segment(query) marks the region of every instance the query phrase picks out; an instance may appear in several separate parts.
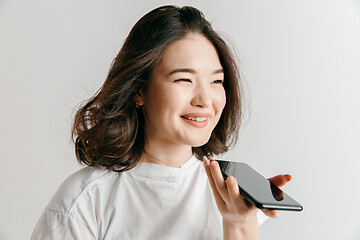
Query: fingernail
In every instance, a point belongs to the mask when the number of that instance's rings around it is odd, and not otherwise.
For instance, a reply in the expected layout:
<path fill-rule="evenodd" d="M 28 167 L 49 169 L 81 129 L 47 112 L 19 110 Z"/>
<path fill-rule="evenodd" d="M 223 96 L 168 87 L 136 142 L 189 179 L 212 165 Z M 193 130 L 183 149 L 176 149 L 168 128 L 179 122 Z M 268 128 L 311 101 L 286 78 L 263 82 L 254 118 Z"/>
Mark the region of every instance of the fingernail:
<path fill-rule="evenodd" d="M 232 185 L 233 184 L 233 180 L 232 177 L 228 177 L 226 180 L 226 181 L 228 185 Z"/>
<path fill-rule="evenodd" d="M 216 166 L 217 162 L 218 161 L 212 160 L 210 163 L 211 166 Z"/>
<path fill-rule="evenodd" d="M 273 214 L 274 218 L 278 218 L 280 214 L 279 212 L 276 212 L 274 216 Z"/>
<path fill-rule="evenodd" d="M 209 161 L 207 157 L 205 156 L 204 155 L 203 160 L 205 166 L 209 166 Z"/>
<path fill-rule="evenodd" d="M 287 175 L 288 180 L 287 181 L 293 180 L 292 179 L 292 175 L 288 174 L 285 174 L 286 177 Z"/>

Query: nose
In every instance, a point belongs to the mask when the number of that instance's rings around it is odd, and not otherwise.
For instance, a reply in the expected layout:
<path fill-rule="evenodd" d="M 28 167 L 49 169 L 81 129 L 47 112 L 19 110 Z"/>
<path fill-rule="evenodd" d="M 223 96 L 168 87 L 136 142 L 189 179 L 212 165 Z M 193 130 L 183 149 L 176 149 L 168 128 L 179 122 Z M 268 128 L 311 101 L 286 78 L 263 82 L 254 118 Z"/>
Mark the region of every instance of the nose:
<path fill-rule="evenodd" d="M 195 87 L 193 91 L 193 97 L 191 103 L 191 105 L 198 107 L 206 108 L 211 106 L 211 102 L 212 103 L 210 90 L 209 88 L 201 85 L 199 85 Z"/>

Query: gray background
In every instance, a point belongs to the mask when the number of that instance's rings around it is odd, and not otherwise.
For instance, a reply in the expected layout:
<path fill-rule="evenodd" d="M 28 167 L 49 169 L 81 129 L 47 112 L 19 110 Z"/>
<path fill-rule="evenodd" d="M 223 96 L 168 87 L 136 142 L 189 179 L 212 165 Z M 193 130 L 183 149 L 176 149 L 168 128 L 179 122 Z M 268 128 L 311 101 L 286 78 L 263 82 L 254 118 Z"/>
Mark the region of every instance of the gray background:
<path fill-rule="evenodd" d="M 0 180 L 0 239 L 28 239 L 44 207 L 63 180 L 81 167 L 76 161 L 70 138 L 70 128 L 75 106 L 94 94 L 104 81 L 109 67 L 133 24 L 144 14 L 157 6 L 169 3 L 180 5 L 192 5 L 198 7 L 213 24 L 214 28 L 235 45 L 241 62 L 241 72 L 246 81 L 247 109 L 246 116 L 237 146 L 221 158 L 247 162 L 267 177 L 280 173 L 291 173 L 294 179 L 284 190 L 304 205 L 304 211 L 300 213 L 282 212 L 278 219 L 267 221 L 260 229 L 260 239 L 360 239 L 360 211 L 358 207 L 360 200 L 359 180 L 360 140 L 360 82 L 360 3 L 354 0 L 310 0 L 294 1 L 290 0 L 214 1 L 118 1 L 64 0 L 60 1 L 38 0 L 26 1 L 2 0 L 0 4 L 0 107 L 1 111 L 0 126 L 1 169 Z"/>

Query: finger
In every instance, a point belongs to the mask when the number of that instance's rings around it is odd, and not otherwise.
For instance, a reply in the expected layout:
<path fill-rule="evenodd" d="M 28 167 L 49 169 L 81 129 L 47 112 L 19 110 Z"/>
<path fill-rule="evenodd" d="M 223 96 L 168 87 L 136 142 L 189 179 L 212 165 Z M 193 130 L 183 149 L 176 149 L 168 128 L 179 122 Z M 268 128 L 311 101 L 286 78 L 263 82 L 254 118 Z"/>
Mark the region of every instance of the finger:
<path fill-rule="evenodd" d="M 213 194 L 216 202 L 218 206 L 222 206 L 222 205 L 226 204 L 224 200 L 218 191 L 216 186 L 212 175 L 211 172 L 209 164 L 210 162 L 206 156 L 204 156 L 203 159 L 204 164 L 206 173 L 208 177 Z"/>
<path fill-rule="evenodd" d="M 284 174 L 286 175 L 278 175 L 268 179 L 269 181 L 278 187 L 282 187 L 288 183 L 292 178 L 292 176 L 288 174 Z"/>
<path fill-rule="evenodd" d="M 279 216 L 280 212 L 279 210 L 273 210 L 261 209 L 262 212 L 267 216 L 271 218 L 277 218 Z"/>
<path fill-rule="evenodd" d="M 234 177 L 230 176 L 229 176 L 226 181 L 228 192 L 231 202 L 235 209 L 238 214 L 240 214 L 243 212 L 248 210 L 253 205 L 248 205 L 248 204 L 240 193 L 237 181 Z"/>
<path fill-rule="evenodd" d="M 210 164 L 210 170 L 214 180 L 216 188 L 222 197 L 225 201 L 227 203 L 231 204 L 231 200 L 230 199 L 225 181 L 221 172 L 220 167 L 217 161 L 211 161 Z"/>

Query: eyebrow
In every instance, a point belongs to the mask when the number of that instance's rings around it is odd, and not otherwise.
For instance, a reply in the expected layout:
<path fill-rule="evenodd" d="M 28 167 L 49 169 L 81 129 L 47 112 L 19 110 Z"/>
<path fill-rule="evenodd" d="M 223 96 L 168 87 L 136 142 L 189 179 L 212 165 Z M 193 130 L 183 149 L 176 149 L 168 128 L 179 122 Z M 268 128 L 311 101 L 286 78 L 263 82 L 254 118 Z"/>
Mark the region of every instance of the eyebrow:
<path fill-rule="evenodd" d="M 175 69 L 168 74 L 171 75 L 179 72 L 192 73 L 196 73 L 196 71 L 194 69 L 190 68 L 177 68 L 179 69 Z M 219 69 L 217 70 L 216 70 L 212 73 L 215 74 L 224 73 L 224 70 L 223 69 Z"/>

